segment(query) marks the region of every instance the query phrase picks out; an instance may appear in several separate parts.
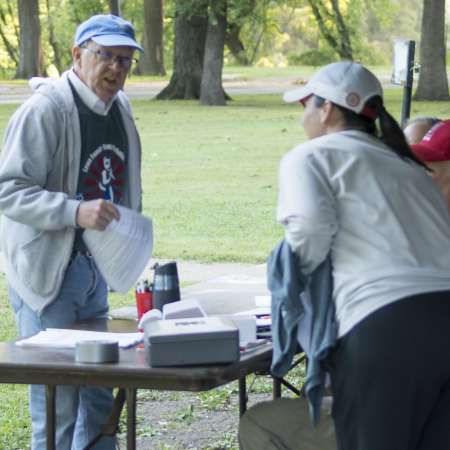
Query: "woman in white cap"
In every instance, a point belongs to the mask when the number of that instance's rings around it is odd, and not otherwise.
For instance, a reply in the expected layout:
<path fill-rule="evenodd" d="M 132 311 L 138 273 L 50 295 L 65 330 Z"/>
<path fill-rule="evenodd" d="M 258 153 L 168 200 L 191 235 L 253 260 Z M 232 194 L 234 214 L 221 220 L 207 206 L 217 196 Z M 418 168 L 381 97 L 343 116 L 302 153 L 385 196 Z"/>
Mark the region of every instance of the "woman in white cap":
<path fill-rule="evenodd" d="M 354 62 L 337 62 L 321 68 L 305 86 L 285 94 L 285 101 L 299 101 L 304 107 L 302 123 L 309 140 L 286 154 L 280 163 L 277 220 L 285 227 L 285 238 L 298 256 L 302 272 L 309 276 L 330 254 L 332 265 L 333 290 L 332 297 L 336 309 L 337 343 L 326 362 L 326 368 L 330 372 L 333 395 L 333 413 L 338 450 L 433 450 L 450 448 L 450 260 L 450 227 L 447 207 L 421 160 L 412 153 L 399 126 L 383 105 L 382 85 L 369 70 Z M 300 433 L 296 445 L 292 443 L 293 430 L 277 429 L 277 439 L 290 434 L 290 442 L 264 448 L 303 448 Z"/>

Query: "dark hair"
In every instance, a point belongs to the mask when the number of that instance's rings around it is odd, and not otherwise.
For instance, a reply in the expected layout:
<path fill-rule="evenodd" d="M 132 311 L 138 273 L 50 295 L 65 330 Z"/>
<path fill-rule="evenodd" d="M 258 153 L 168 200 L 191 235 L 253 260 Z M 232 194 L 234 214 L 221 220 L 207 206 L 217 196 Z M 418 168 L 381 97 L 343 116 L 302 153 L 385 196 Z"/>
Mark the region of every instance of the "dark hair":
<path fill-rule="evenodd" d="M 402 130 L 396 121 L 392 116 L 385 108 L 381 96 L 374 96 L 367 101 L 365 107 L 370 110 L 374 111 L 379 121 L 380 133 L 378 132 L 375 120 L 366 116 L 361 115 L 334 103 L 333 104 L 342 114 L 345 122 L 348 127 L 353 129 L 357 129 L 379 138 L 395 153 L 401 158 L 413 161 L 424 168 L 429 170 L 426 164 L 417 157 L 411 150 L 409 145 L 406 140 Z M 326 101 L 324 98 L 314 95 L 315 99 L 315 104 L 318 108 Z"/>

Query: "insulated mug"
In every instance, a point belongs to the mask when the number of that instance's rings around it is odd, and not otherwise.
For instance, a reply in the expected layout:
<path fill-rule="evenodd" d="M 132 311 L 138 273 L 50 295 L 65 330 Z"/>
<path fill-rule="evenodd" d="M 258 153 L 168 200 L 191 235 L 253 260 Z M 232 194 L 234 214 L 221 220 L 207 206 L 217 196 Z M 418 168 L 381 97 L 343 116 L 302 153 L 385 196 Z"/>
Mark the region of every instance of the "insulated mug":
<path fill-rule="evenodd" d="M 163 265 L 156 265 L 154 269 L 153 294 L 153 307 L 162 311 L 164 304 L 179 301 L 180 297 L 179 280 L 176 262 L 170 262 Z"/>

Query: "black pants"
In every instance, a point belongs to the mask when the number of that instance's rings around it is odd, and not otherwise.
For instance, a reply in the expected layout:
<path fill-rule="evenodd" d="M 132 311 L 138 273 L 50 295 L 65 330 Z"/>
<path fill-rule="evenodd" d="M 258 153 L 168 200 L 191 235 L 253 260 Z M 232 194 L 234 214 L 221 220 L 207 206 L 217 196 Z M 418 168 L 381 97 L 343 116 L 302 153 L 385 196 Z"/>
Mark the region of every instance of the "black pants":
<path fill-rule="evenodd" d="M 373 313 L 359 324 L 348 334 L 338 341 L 338 345 L 326 363 L 330 371 L 334 399 L 333 410 L 337 441 L 339 450 L 450 450 L 450 291 L 414 296 L 397 301 Z"/>

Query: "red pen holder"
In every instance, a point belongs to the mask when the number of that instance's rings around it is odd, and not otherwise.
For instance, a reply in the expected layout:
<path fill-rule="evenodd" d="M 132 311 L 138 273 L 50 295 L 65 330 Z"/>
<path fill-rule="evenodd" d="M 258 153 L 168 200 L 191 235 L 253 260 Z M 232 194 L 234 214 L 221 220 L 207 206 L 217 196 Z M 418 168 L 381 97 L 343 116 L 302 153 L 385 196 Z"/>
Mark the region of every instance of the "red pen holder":
<path fill-rule="evenodd" d="M 138 320 L 140 320 L 144 313 L 145 313 L 153 308 L 152 296 L 152 292 L 150 291 L 147 291 L 143 292 L 136 292 L 135 294 L 137 310 Z"/>

